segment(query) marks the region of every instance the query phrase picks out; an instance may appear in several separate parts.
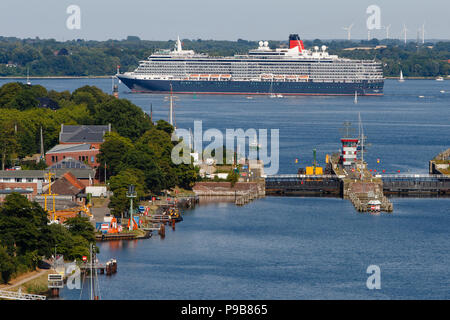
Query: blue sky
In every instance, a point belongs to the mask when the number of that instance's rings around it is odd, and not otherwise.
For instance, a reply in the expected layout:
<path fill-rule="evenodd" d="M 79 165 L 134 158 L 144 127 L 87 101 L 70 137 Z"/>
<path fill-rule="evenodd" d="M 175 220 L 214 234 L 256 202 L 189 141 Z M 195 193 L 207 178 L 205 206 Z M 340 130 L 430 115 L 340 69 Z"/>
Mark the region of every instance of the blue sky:
<path fill-rule="evenodd" d="M 366 9 L 369 5 L 378 5 L 381 10 L 381 25 L 392 25 L 390 33 L 392 38 L 400 38 L 403 23 L 409 29 L 408 38 L 416 39 L 418 30 L 425 21 L 426 38 L 450 39 L 450 1 L 446 0 L 322 0 L 316 1 L 288 0 L 127 0 L 0 0 L 0 35 L 6 36 L 52 38 L 63 40 L 80 38 L 100 40 L 113 39 L 122 39 L 129 35 L 138 35 L 141 39 L 156 40 L 175 39 L 178 34 L 181 38 L 198 39 L 235 40 L 239 38 L 251 40 L 284 40 L 291 33 L 299 33 L 303 39 L 344 39 L 347 35 L 342 27 L 354 23 L 352 38 L 358 39 L 367 38 Z M 78 5 L 81 10 L 81 30 L 69 30 L 66 26 L 67 15 L 66 10 L 70 4 Z M 372 35 L 378 38 L 385 38 L 385 30 L 373 30 Z"/>

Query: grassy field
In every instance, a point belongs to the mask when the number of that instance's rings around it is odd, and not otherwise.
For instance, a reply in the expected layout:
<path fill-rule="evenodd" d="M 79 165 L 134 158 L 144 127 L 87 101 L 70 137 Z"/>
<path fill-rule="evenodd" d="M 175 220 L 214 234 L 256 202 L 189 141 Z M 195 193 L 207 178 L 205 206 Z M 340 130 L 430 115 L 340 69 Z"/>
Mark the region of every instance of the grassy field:
<path fill-rule="evenodd" d="M 31 277 L 35 275 L 35 272 L 31 272 L 20 276 L 17 278 L 10 281 L 11 285 L 9 286 L 1 286 L 0 289 L 5 290 L 17 292 L 20 288 L 23 293 L 36 294 L 43 295 L 47 295 L 48 291 L 48 274 L 55 272 L 52 270 L 45 270 L 42 274 L 30 280 L 20 284 L 21 285 L 16 285 L 15 283 L 21 282 L 23 278 Z"/>

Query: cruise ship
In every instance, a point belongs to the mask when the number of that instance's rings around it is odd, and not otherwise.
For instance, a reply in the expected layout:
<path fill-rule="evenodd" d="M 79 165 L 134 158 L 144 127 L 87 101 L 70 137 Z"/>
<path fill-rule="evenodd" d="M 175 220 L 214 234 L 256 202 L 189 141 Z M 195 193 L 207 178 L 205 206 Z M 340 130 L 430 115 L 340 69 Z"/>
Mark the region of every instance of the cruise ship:
<path fill-rule="evenodd" d="M 384 84 L 383 72 L 381 63 L 373 60 L 355 60 L 343 58 L 328 53 L 326 46 L 305 49 L 303 42 L 297 34 L 291 34 L 289 38 L 289 48 L 281 48 L 271 49 L 266 41 L 260 41 L 258 48 L 250 51 L 245 55 L 235 55 L 231 57 L 215 57 L 205 54 L 183 49 L 181 41 L 177 39 L 174 50 L 158 50 L 146 60 L 140 62 L 138 68 L 132 72 L 119 73 L 115 76 L 134 92 L 165 93 L 171 91 L 175 93 L 206 94 L 284 95 L 382 95 Z"/>

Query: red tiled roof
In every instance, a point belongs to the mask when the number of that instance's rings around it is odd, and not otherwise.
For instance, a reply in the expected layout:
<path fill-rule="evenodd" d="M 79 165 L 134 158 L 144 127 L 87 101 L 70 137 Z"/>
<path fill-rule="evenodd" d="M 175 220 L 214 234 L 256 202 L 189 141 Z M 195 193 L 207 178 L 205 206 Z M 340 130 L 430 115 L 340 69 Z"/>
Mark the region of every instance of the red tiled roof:
<path fill-rule="evenodd" d="M 68 171 L 63 176 L 67 181 L 71 183 L 71 184 L 79 189 L 84 189 L 84 186 L 72 173 Z"/>

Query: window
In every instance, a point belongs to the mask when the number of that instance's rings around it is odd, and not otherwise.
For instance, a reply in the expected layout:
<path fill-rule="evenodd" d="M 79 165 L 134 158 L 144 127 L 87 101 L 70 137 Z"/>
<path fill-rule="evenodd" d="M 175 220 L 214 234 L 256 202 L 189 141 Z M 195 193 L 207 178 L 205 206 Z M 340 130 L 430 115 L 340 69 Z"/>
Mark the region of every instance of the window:
<path fill-rule="evenodd" d="M 91 156 L 91 163 L 94 163 L 95 161 L 94 156 Z"/>

